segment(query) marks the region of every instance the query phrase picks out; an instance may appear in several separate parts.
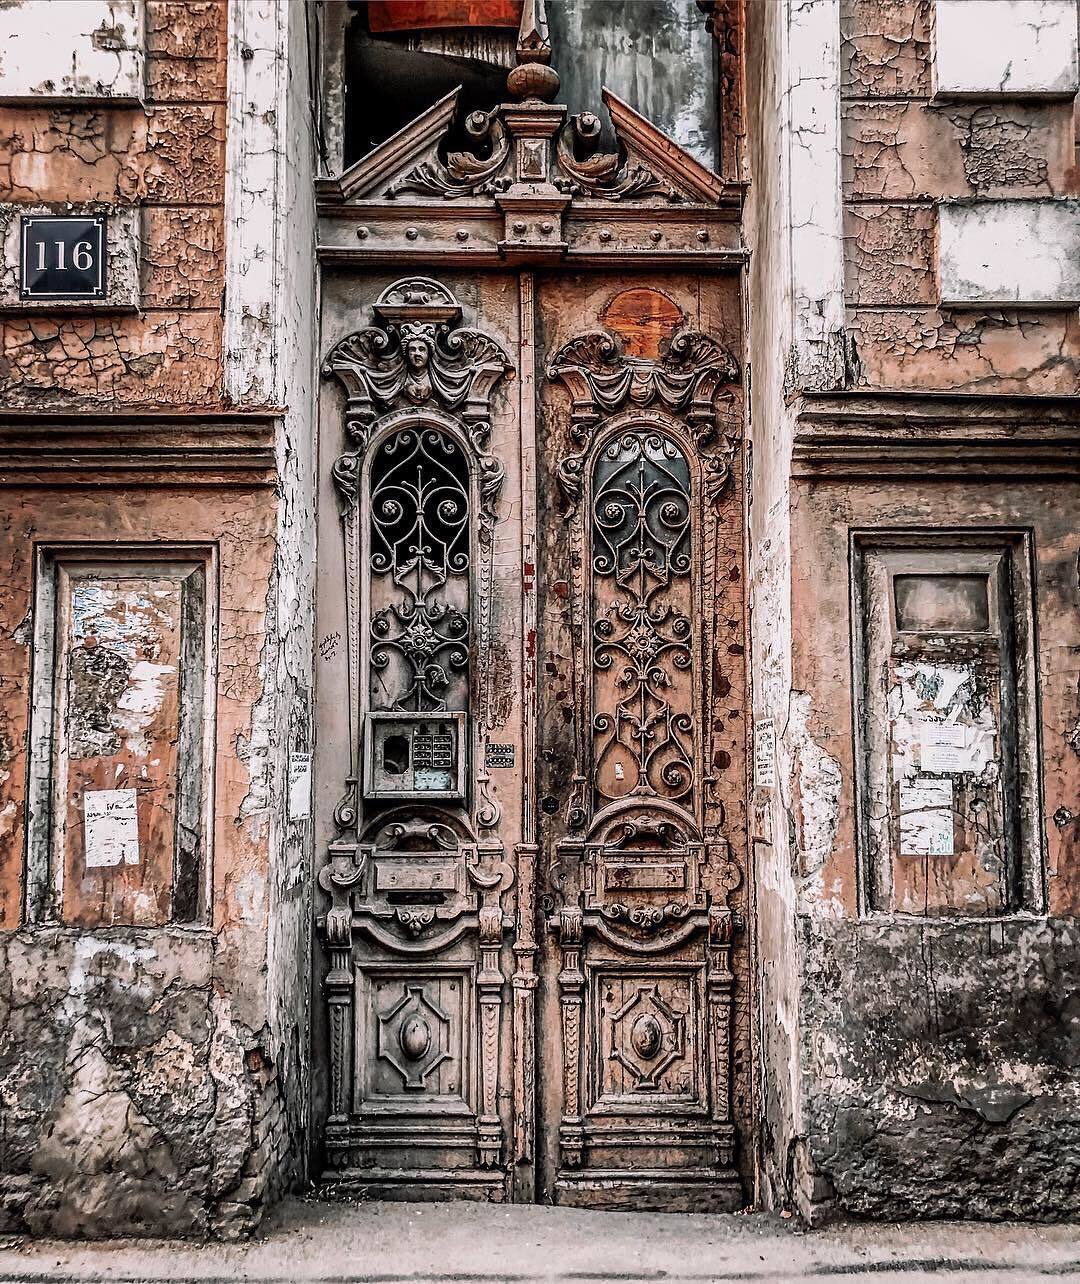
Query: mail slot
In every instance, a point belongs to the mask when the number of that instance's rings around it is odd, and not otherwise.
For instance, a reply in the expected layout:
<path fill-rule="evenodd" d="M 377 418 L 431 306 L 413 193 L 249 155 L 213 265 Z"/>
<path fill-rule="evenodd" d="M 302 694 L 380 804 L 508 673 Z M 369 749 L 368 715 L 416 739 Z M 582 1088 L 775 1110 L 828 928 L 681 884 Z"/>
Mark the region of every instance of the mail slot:
<path fill-rule="evenodd" d="M 683 890 L 687 884 L 687 869 L 684 863 L 666 863 L 658 864 L 621 862 L 606 864 L 605 879 L 607 886 L 612 889 L 650 891 Z"/>
<path fill-rule="evenodd" d="M 381 711 L 367 713 L 365 737 L 365 796 L 372 799 L 459 799 L 464 797 L 466 716 L 464 712 L 413 714 Z"/>
<path fill-rule="evenodd" d="M 426 857 L 422 859 L 404 860 L 400 858 L 376 858 L 375 864 L 376 870 L 375 889 L 380 892 L 455 891 L 459 889 L 459 878 L 460 862 L 455 858 L 447 859 Z"/>

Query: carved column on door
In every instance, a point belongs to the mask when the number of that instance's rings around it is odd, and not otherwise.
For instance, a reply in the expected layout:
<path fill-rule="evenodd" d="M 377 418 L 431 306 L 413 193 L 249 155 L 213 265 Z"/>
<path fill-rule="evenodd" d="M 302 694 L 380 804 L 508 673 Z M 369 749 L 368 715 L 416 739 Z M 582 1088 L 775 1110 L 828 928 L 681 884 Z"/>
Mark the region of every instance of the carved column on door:
<path fill-rule="evenodd" d="M 496 1167 L 501 1160 L 502 1128 L 498 1113 L 498 1058 L 503 976 L 499 966 L 499 955 L 502 938 L 502 911 L 497 906 L 480 910 L 479 926 L 480 967 L 477 980 L 480 1023 L 481 1061 L 481 1110 L 478 1122 L 478 1161 L 481 1167 Z"/>
<path fill-rule="evenodd" d="M 742 926 L 741 917 L 728 903 L 729 897 L 741 885 L 742 875 L 738 867 L 730 858 L 730 849 L 726 841 L 714 832 L 707 835 L 706 849 L 707 855 L 706 882 L 710 895 L 707 944 L 708 962 L 706 986 L 707 1014 L 713 1084 L 712 1113 L 716 1122 L 728 1124 L 732 1118 L 731 1083 L 731 1051 L 735 978 L 731 966 L 732 947 L 736 928 Z M 720 1155 L 719 1163 L 731 1163 L 731 1156 Z"/>
<path fill-rule="evenodd" d="M 581 964 L 583 917 L 581 908 L 574 906 L 560 909 L 558 924 L 562 961 L 559 977 L 563 1042 L 563 1094 L 564 1112 L 560 1128 L 560 1145 L 562 1164 L 572 1168 L 580 1167 L 584 1161 L 584 1133 L 581 1070 L 583 1005 L 585 979 Z"/>
<path fill-rule="evenodd" d="M 324 981 L 324 989 L 328 1003 L 330 1032 L 330 1122 L 344 1122 L 350 1107 L 352 1080 L 352 1042 L 354 983 L 353 962 L 353 920 L 352 889 L 362 878 L 365 858 L 355 859 L 355 847 L 350 844 L 330 844 L 330 862 L 318 873 L 320 887 L 331 896 L 331 906 L 326 915 L 324 937 L 330 958 L 330 966 Z"/>
<path fill-rule="evenodd" d="M 480 892 L 481 902 L 478 912 L 479 971 L 476 977 L 480 1025 L 480 1063 L 481 1097 L 477 1137 L 478 1165 L 487 1168 L 499 1166 L 502 1156 L 503 1131 L 498 1109 L 499 1051 L 503 985 L 505 980 L 500 964 L 500 955 L 505 925 L 501 896 L 514 882 L 514 870 L 493 851 L 488 862 L 469 868 L 469 879 Z"/>

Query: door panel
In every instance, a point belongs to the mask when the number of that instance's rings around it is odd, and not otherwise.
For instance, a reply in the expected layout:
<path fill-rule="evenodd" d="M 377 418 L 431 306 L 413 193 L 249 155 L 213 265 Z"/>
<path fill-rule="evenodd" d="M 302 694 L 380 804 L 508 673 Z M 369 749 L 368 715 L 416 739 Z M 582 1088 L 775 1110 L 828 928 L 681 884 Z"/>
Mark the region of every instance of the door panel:
<path fill-rule="evenodd" d="M 522 757 L 520 686 L 520 620 L 519 413 L 511 359 L 517 340 L 516 284 L 511 278 L 466 282 L 360 277 L 324 295 L 324 326 L 338 328 L 325 365 L 345 395 L 328 392 L 326 411 L 336 452 L 329 469 L 338 494 L 322 539 L 341 542 L 344 592 L 320 600 L 320 635 L 345 640 L 349 722 L 348 744 L 319 742 L 321 770 L 345 776 L 327 862 L 318 880 L 333 902 L 322 927 L 328 954 L 329 1114 L 325 1129 L 328 1177 L 373 1196 L 508 1198 L 514 1073 L 508 982 L 514 970 L 516 851 L 522 828 L 519 768 Z"/>
<path fill-rule="evenodd" d="M 539 736 L 542 895 L 547 927 L 543 977 L 545 1189 L 555 1202 L 614 1207 L 731 1207 L 743 1199 L 735 1158 L 732 1044 L 735 1016 L 733 948 L 742 880 L 744 771 L 741 487 L 737 484 L 739 421 L 733 289 L 688 278 L 626 284 L 594 276 L 549 280 L 540 299 L 546 379 L 541 398 L 539 493 L 560 499 L 541 528 Z"/>
<path fill-rule="evenodd" d="M 357 274 L 327 279 L 322 298 L 328 355 L 323 420 L 335 501 L 321 506 L 320 637 L 345 640 L 323 658 L 320 701 L 337 704 L 320 723 L 319 774 L 342 782 L 319 883 L 330 899 L 320 930 L 326 953 L 327 1177 L 367 1195 L 533 1200 L 618 1207 L 715 1208 L 743 1202 L 735 1131 L 746 1115 L 746 966 L 743 950 L 745 755 L 737 280 L 670 273 L 655 280 L 523 271 L 434 277 Z"/>

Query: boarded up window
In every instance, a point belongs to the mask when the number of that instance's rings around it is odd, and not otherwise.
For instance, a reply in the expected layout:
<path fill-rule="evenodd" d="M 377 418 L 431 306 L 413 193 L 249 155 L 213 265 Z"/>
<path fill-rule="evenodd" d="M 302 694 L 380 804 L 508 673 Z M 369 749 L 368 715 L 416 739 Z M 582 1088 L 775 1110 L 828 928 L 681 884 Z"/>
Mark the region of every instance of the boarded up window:
<path fill-rule="evenodd" d="M 864 900 L 869 910 L 926 915 L 994 915 L 1042 906 L 1042 865 L 1035 796 L 1038 778 L 1030 553 L 1023 537 L 968 534 L 953 537 L 922 532 L 914 536 L 858 537 L 855 550 L 860 720 L 862 771 L 859 795 Z"/>
<path fill-rule="evenodd" d="M 147 926 L 199 919 L 205 904 L 209 746 L 207 557 L 178 551 L 175 556 L 98 557 L 92 552 L 49 550 L 40 554 L 37 602 L 31 864 L 28 901 L 31 915 L 86 927 L 116 924 Z"/>

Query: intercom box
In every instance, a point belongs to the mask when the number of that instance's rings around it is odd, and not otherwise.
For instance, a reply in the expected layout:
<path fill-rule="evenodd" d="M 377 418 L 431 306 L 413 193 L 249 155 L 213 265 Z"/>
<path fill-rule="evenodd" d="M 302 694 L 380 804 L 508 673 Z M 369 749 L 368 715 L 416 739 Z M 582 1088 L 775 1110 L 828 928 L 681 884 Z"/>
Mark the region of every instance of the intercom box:
<path fill-rule="evenodd" d="M 462 711 L 419 713 L 377 711 L 366 714 L 364 745 L 364 796 L 374 800 L 429 799 L 463 799 L 465 795 L 466 745 L 467 714 Z"/>

